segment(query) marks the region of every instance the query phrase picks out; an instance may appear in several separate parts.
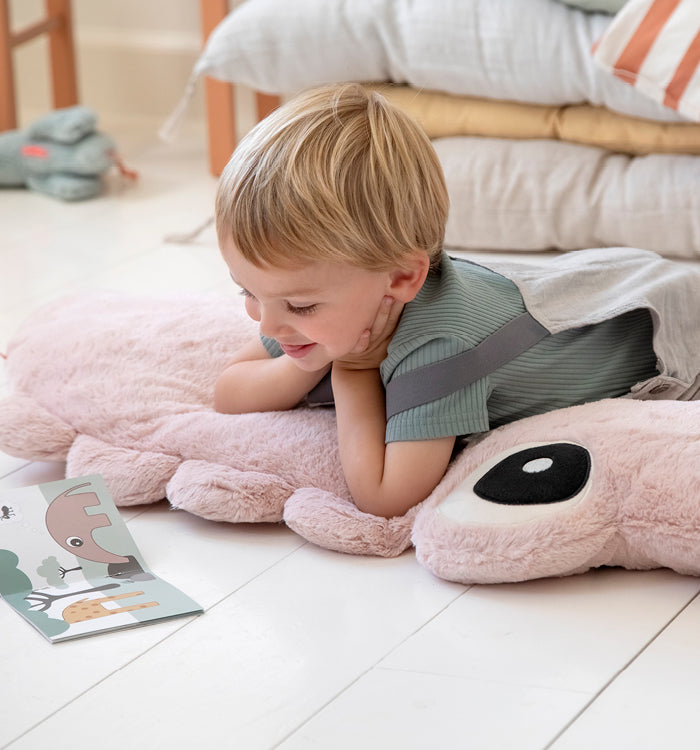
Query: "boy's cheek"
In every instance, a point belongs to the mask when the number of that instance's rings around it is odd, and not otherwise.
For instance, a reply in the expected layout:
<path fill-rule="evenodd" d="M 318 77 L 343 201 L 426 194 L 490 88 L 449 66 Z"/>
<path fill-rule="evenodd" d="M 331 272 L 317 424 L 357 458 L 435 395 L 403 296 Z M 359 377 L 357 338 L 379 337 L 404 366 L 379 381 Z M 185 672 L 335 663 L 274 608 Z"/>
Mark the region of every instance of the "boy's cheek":
<path fill-rule="evenodd" d="M 260 322 L 259 306 L 256 301 L 249 297 L 246 297 L 244 303 L 244 308 L 248 316 L 253 320 L 257 322 Z"/>

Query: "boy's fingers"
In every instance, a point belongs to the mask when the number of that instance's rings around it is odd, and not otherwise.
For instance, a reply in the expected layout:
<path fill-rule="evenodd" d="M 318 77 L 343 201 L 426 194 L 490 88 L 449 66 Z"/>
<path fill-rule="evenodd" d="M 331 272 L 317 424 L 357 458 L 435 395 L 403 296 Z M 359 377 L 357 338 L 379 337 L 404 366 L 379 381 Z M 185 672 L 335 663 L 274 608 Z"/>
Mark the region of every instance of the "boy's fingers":
<path fill-rule="evenodd" d="M 385 335 L 393 333 L 403 309 L 403 304 L 390 297 L 389 297 L 385 307 L 383 302 L 382 326 L 377 331 L 378 338 L 383 338 Z"/>
<path fill-rule="evenodd" d="M 372 332 L 367 328 L 361 335 L 357 342 L 353 348 L 350 353 L 353 354 L 360 354 L 366 350 L 370 340 Z"/>
<path fill-rule="evenodd" d="M 392 333 L 400 316 L 403 309 L 403 305 L 390 296 L 385 296 L 382 300 L 377 314 L 372 322 L 371 327 L 363 331 L 349 355 L 359 356 L 368 352 L 385 340 L 388 334 Z"/>
<path fill-rule="evenodd" d="M 389 313 L 389 321 L 392 325 L 392 326 L 396 324 L 402 313 L 404 305 L 393 299 L 392 300 L 392 304 Z"/>
<path fill-rule="evenodd" d="M 382 300 L 379 310 L 372 326 L 372 336 L 373 338 L 384 331 L 387 326 L 387 323 L 391 321 L 392 314 L 397 306 L 400 307 L 393 298 L 389 296 L 385 296 Z"/>

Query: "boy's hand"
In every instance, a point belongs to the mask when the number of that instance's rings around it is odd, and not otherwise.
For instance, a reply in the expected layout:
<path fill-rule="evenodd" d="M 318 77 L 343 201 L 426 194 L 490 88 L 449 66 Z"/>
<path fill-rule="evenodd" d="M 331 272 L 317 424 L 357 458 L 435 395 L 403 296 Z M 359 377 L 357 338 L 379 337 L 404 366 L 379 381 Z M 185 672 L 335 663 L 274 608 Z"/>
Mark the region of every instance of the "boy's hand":
<path fill-rule="evenodd" d="M 379 309 L 371 327 L 363 332 L 353 349 L 341 359 L 337 360 L 333 364 L 348 370 L 377 369 L 387 355 L 387 349 L 402 313 L 404 305 L 390 296 L 385 296 L 382 300 Z"/>

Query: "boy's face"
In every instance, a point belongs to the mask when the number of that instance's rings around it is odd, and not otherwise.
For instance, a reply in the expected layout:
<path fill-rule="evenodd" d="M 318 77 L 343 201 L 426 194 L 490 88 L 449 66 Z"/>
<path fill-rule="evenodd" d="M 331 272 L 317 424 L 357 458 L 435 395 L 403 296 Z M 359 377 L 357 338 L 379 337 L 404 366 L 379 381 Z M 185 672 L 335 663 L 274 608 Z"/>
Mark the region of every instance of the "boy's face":
<path fill-rule="evenodd" d="M 353 350 L 363 332 L 371 327 L 385 295 L 390 294 L 390 271 L 369 271 L 345 264 L 317 261 L 292 268 L 258 267 L 244 260 L 231 241 L 222 243 L 222 252 L 233 279 L 245 296 L 245 307 L 249 316 L 260 324 L 260 334 L 278 341 L 285 353 L 302 369 L 308 371 L 320 370 L 336 359 L 342 358 Z"/>

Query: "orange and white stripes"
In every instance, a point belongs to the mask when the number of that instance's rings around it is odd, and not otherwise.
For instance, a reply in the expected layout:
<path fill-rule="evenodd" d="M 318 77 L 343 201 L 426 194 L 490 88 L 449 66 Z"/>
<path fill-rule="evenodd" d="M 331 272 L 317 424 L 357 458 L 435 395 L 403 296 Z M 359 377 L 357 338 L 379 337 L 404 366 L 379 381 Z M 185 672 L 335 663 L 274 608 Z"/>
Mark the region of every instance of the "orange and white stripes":
<path fill-rule="evenodd" d="M 602 67 L 648 96 L 694 120 L 700 120 L 700 0 L 630 0 L 613 20 L 593 50 L 594 58 Z"/>

